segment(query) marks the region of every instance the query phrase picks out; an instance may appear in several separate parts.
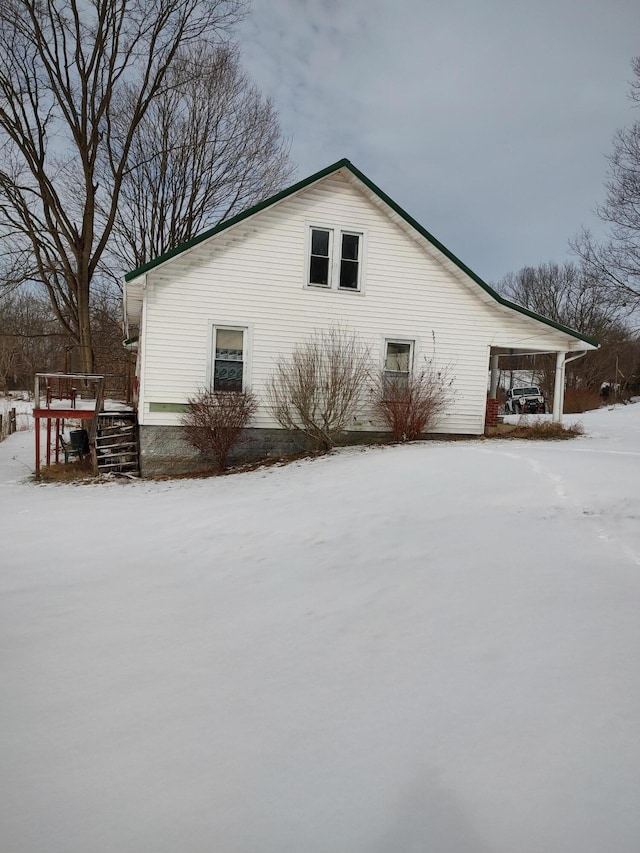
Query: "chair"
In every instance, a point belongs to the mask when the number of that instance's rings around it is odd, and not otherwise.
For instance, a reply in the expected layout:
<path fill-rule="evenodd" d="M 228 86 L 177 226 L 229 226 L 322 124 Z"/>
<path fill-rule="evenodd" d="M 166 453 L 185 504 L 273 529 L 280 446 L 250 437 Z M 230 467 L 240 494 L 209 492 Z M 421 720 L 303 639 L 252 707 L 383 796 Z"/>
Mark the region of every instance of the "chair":
<path fill-rule="evenodd" d="M 70 442 L 66 441 L 63 435 L 59 434 L 60 445 L 63 451 L 65 464 L 68 464 L 70 458 L 75 457 L 81 461 L 83 455 L 83 451 L 82 447 L 73 446 Z"/>

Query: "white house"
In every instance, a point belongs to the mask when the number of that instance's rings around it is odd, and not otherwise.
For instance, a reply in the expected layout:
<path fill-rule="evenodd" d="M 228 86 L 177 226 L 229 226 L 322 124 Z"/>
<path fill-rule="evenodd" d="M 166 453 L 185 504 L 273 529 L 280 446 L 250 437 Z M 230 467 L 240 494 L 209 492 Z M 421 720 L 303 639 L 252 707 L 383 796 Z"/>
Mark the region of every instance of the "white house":
<path fill-rule="evenodd" d="M 266 384 L 275 364 L 316 331 L 339 323 L 359 334 L 382 367 L 393 359 L 400 370 L 417 370 L 426 358 L 448 368 L 455 389 L 452 404 L 437 426 L 437 432 L 474 435 L 485 431 L 488 375 L 491 370 L 490 397 L 495 395 L 500 354 L 555 352 L 557 360 L 554 418 L 561 419 L 565 361 L 597 346 L 597 342 L 502 298 L 346 159 L 334 164 L 127 274 L 124 289 L 127 336 L 138 339 L 137 395 L 142 474 L 192 466 L 194 451 L 183 441 L 180 420 L 188 399 L 203 387 L 250 388 L 264 402 Z M 288 444 L 263 402 L 253 422 L 254 452 L 280 452 Z M 366 416 L 353 425 L 353 432 L 378 430 L 380 426 Z"/>

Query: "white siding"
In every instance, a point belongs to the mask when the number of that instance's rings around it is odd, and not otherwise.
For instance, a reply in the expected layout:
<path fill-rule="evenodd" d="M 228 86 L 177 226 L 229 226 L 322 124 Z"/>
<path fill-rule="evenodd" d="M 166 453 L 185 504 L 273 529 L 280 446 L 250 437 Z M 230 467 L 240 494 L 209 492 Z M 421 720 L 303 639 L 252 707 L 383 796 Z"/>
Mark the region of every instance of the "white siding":
<path fill-rule="evenodd" d="M 273 365 L 317 329 L 339 322 L 354 330 L 366 341 L 376 359 L 381 360 L 385 336 L 416 340 L 416 364 L 432 356 L 455 377 L 455 400 L 450 412 L 439 427 L 444 432 L 477 434 L 483 430 L 490 346 L 568 349 L 569 337 L 494 302 L 474 283 L 417 238 L 414 232 L 392 218 L 340 172 L 335 174 L 195 247 L 147 274 L 141 346 L 143 357 L 139 422 L 158 425 L 179 423 L 179 415 L 149 412 L 149 403 L 182 403 L 206 383 L 211 350 L 210 324 L 249 327 L 251 331 L 250 367 L 252 388 L 261 399 Z M 331 225 L 338 229 L 365 230 L 367 250 L 362 293 L 306 289 L 306 234 L 309 223 Z M 254 421 L 256 426 L 277 426 L 263 407 Z M 374 429 L 376 425 L 366 420 L 361 427 Z"/>

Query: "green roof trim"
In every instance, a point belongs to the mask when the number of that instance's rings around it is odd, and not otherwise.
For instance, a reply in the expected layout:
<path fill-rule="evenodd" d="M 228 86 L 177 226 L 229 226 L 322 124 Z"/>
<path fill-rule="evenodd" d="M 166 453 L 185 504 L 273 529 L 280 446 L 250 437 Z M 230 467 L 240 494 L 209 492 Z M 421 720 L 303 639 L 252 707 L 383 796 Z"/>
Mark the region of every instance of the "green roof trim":
<path fill-rule="evenodd" d="M 172 249 L 126 274 L 124 278 L 128 282 L 219 233 L 235 225 L 307 187 L 313 183 L 342 168 L 348 168 L 353 171 L 354 167 L 347 160 L 343 159 L 299 182 L 262 201 L 229 219 L 194 237 L 190 240 Z"/>
<path fill-rule="evenodd" d="M 202 242 L 298 192 L 329 175 L 345 168 L 408 224 L 432 244 L 497 302 L 502 305 L 589 344 L 595 347 L 599 346 L 597 339 L 590 337 L 510 301 L 502 296 L 483 280 L 357 168 L 348 159 L 344 158 L 238 214 L 126 274 L 125 281 L 130 281 L 190 249 Z"/>

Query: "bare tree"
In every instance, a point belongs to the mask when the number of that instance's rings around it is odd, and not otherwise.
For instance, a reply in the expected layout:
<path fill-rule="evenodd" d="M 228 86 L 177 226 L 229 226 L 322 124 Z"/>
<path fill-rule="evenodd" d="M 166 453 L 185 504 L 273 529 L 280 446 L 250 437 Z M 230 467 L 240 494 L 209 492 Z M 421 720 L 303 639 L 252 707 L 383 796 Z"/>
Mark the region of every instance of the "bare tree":
<path fill-rule="evenodd" d="M 12 378 L 17 378 L 17 364 L 19 351 L 12 336 L 3 335 L 0 330 L 0 394 L 6 394 L 9 388 L 9 380 Z"/>
<path fill-rule="evenodd" d="M 525 267 L 504 277 L 497 285 L 497 289 L 511 300 L 544 316 L 589 336 L 600 337 L 606 334 L 609 327 L 619 322 L 621 311 L 619 306 L 610 300 L 608 288 L 601 279 L 592 275 L 576 263 L 566 262 L 562 264 L 547 262 L 534 267 Z"/>
<path fill-rule="evenodd" d="M 135 371 L 135 352 L 123 347 L 122 320 L 122 295 L 119 289 L 114 287 L 105 278 L 101 277 L 93 283 L 90 302 L 90 312 L 92 335 L 92 343 L 95 359 L 95 371 L 105 375 L 105 396 L 131 400 L 133 392 L 133 379 Z M 76 347 L 72 346 L 67 349 L 66 365 L 69 370 L 78 370 L 79 354 Z"/>
<path fill-rule="evenodd" d="M 601 348 L 584 359 L 573 362 L 568 369 L 567 382 L 569 387 L 587 387 L 597 392 L 602 381 L 609 381 L 615 372 L 616 353 L 625 352 L 625 366 L 633 356 L 633 334 L 625 322 L 624 309 L 612 298 L 609 286 L 588 267 L 569 262 L 562 264 L 547 262 L 534 267 L 526 267 L 503 278 L 496 286 L 499 291 L 515 302 L 586 335 L 597 338 Z M 555 360 L 553 356 L 539 355 L 527 365 L 538 377 L 546 393 L 552 393 L 555 373 Z"/>
<path fill-rule="evenodd" d="M 116 221 L 122 185 L 132 165 L 133 147 L 149 107 L 171 84 L 170 74 L 176 62 L 187 63 L 191 50 L 217 48 L 244 11 L 244 0 L 4 0 L 0 5 L 0 238 L 11 263 L 9 282 L 34 281 L 44 286 L 61 327 L 78 344 L 82 370 L 91 371 L 94 363 L 90 317 L 90 290 Z"/>
<path fill-rule="evenodd" d="M 0 392 L 10 388 L 24 390 L 33 388 L 33 374 L 39 370 L 61 370 L 65 344 L 68 340 L 61 331 L 46 299 L 25 289 L 0 291 Z"/>
<path fill-rule="evenodd" d="M 244 430 L 248 425 L 257 408 L 257 399 L 251 391 L 237 392 L 226 392 L 205 390 L 188 400 L 189 410 L 182 420 L 188 439 L 206 458 L 213 461 L 220 472 L 226 469 L 230 452 L 240 439 Z"/>
<path fill-rule="evenodd" d="M 606 183 L 606 201 L 598 209 L 599 217 L 610 226 L 610 239 L 599 244 L 588 230 L 583 230 L 572 242 L 572 247 L 582 259 L 586 269 L 608 286 L 612 297 L 630 311 L 640 309 L 640 121 L 635 121 L 629 126 L 616 131 L 613 140 L 613 151 L 609 158 L 609 171 Z M 636 57 L 632 62 L 635 78 L 631 85 L 630 96 L 633 106 L 640 107 L 640 57 Z"/>
<path fill-rule="evenodd" d="M 114 248 L 120 261 L 131 269 L 188 240 L 193 236 L 274 193 L 284 185 L 292 172 L 288 157 L 289 145 L 282 140 L 277 113 L 271 101 L 265 99 L 241 70 L 237 47 L 225 45 L 213 51 L 199 47 L 182 53 L 167 75 L 168 86 L 150 105 L 132 145 L 131 155 L 132 167 L 124 174 L 114 226 Z M 190 70 L 198 67 L 198 74 L 194 77 Z"/>
<path fill-rule="evenodd" d="M 268 386 L 268 405 L 277 422 L 284 428 L 305 435 L 315 450 L 326 451 L 332 448 L 340 435 L 347 430 L 363 404 L 364 387 L 371 373 L 371 362 L 369 350 L 355 334 L 338 325 L 324 331 L 319 331 L 295 349 L 290 359 L 281 361 L 271 377 Z"/>

